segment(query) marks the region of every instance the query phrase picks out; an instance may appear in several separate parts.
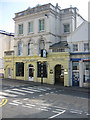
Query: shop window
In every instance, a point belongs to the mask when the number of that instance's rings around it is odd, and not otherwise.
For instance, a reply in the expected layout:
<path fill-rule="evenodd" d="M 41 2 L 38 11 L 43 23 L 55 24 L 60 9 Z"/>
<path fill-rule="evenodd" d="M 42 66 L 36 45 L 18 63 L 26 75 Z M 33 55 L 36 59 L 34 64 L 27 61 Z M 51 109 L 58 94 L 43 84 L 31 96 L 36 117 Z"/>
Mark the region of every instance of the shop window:
<path fill-rule="evenodd" d="M 43 78 L 47 78 L 47 62 L 44 61 L 42 64 L 44 65 L 41 65 L 41 62 L 37 62 L 37 77 L 41 77 L 41 71 L 43 74 Z"/>
<path fill-rule="evenodd" d="M 23 24 L 21 24 L 17 27 L 19 27 L 18 30 L 19 28 L 18 32 L 20 34 L 18 35 L 23 34 Z"/>
<path fill-rule="evenodd" d="M 24 74 L 24 63 L 22 62 L 16 62 L 16 76 L 22 76 L 23 78 Z"/>
<path fill-rule="evenodd" d="M 73 44 L 73 52 L 78 51 L 78 44 Z"/>
<path fill-rule="evenodd" d="M 45 30 L 45 20 L 43 19 L 41 20 L 39 20 L 39 31 L 41 31 Z"/>
<path fill-rule="evenodd" d="M 70 31 L 70 24 L 64 24 L 64 33 L 69 33 Z"/>
<path fill-rule="evenodd" d="M 88 43 L 84 43 L 84 52 L 88 52 L 89 50 L 89 44 Z"/>
<path fill-rule="evenodd" d="M 90 76 L 90 64 L 89 66 L 90 62 L 88 61 L 86 62 L 84 62 L 83 73 L 83 82 L 85 83 L 89 82 Z"/>
<path fill-rule="evenodd" d="M 73 62 L 72 65 L 72 69 L 75 70 L 79 70 L 79 62 Z"/>

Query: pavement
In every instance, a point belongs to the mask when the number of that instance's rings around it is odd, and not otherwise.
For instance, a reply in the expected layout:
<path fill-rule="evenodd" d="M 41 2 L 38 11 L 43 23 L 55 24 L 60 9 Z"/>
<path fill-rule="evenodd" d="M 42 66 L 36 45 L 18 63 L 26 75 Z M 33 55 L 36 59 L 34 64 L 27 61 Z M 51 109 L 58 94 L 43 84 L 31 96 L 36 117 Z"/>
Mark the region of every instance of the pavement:
<path fill-rule="evenodd" d="M 90 88 L 86 87 L 82 87 L 72 86 L 67 87 L 56 84 L 55 85 L 49 84 L 44 83 L 42 84 L 38 82 L 28 81 L 15 79 L 10 79 L 6 78 L 8 79 L 2 79 L 2 83 L 3 85 L 3 80 L 15 82 L 16 83 L 21 83 L 33 85 L 38 86 L 44 86 L 48 87 L 53 88 L 53 87 L 58 89 L 60 89 L 58 88 L 67 90 L 76 91 L 83 92 L 90 93 Z M 18 82 L 16 82 L 16 81 L 17 81 Z"/>

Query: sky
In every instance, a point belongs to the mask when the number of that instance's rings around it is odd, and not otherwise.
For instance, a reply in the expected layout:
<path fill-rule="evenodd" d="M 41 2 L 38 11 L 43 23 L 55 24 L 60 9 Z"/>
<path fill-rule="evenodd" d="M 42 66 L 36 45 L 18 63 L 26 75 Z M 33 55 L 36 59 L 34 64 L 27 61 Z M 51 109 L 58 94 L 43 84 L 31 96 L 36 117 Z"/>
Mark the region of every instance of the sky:
<path fill-rule="evenodd" d="M 13 18 L 15 17 L 15 13 L 25 10 L 29 7 L 31 7 L 31 8 L 36 6 L 38 4 L 42 5 L 45 4 L 50 3 L 55 6 L 57 2 L 58 4 L 61 8 L 62 9 L 71 7 L 69 6 L 72 5 L 72 7 L 77 7 L 79 9 L 79 13 L 84 19 L 88 21 L 88 4 L 89 0 L 0 0 L 0 30 L 2 30 L 12 33 L 14 33 L 15 29 L 14 30 L 15 26 Z"/>

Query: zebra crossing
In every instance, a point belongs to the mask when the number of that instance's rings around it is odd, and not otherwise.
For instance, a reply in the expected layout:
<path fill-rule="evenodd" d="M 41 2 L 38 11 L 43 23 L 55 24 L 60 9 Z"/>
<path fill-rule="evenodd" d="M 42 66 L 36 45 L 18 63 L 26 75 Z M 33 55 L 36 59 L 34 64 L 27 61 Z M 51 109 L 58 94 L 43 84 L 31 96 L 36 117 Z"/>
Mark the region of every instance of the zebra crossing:
<path fill-rule="evenodd" d="M 45 88 L 37 87 L 32 86 L 34 87 L 26 87 L 22 86 L 24 87 L 16 87 L 8 89 L 7 89 L 0 91 L 0 98 L 13 97 L 24 96 L 28 94 L 32 95 L 36 93 L 36 95 L 41 96 L 39 95 L 43 92 L 44 93 L 45 92 L 46 94 L 46 92 L 51 90 L 51 88 L 43 87 Z"/>

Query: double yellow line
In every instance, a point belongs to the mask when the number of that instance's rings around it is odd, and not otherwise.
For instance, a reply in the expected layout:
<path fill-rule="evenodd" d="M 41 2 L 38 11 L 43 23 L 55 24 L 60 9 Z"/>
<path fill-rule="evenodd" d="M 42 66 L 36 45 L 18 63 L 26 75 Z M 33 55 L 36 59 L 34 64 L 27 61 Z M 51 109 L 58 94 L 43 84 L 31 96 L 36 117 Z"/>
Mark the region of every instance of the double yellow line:
<path fill-rule="evenodd" d="M 4 106 L 7 102 L 9 100 L 5 99 L 1 99 L 3 100 L 0 102 L 0 107 Z"/>

